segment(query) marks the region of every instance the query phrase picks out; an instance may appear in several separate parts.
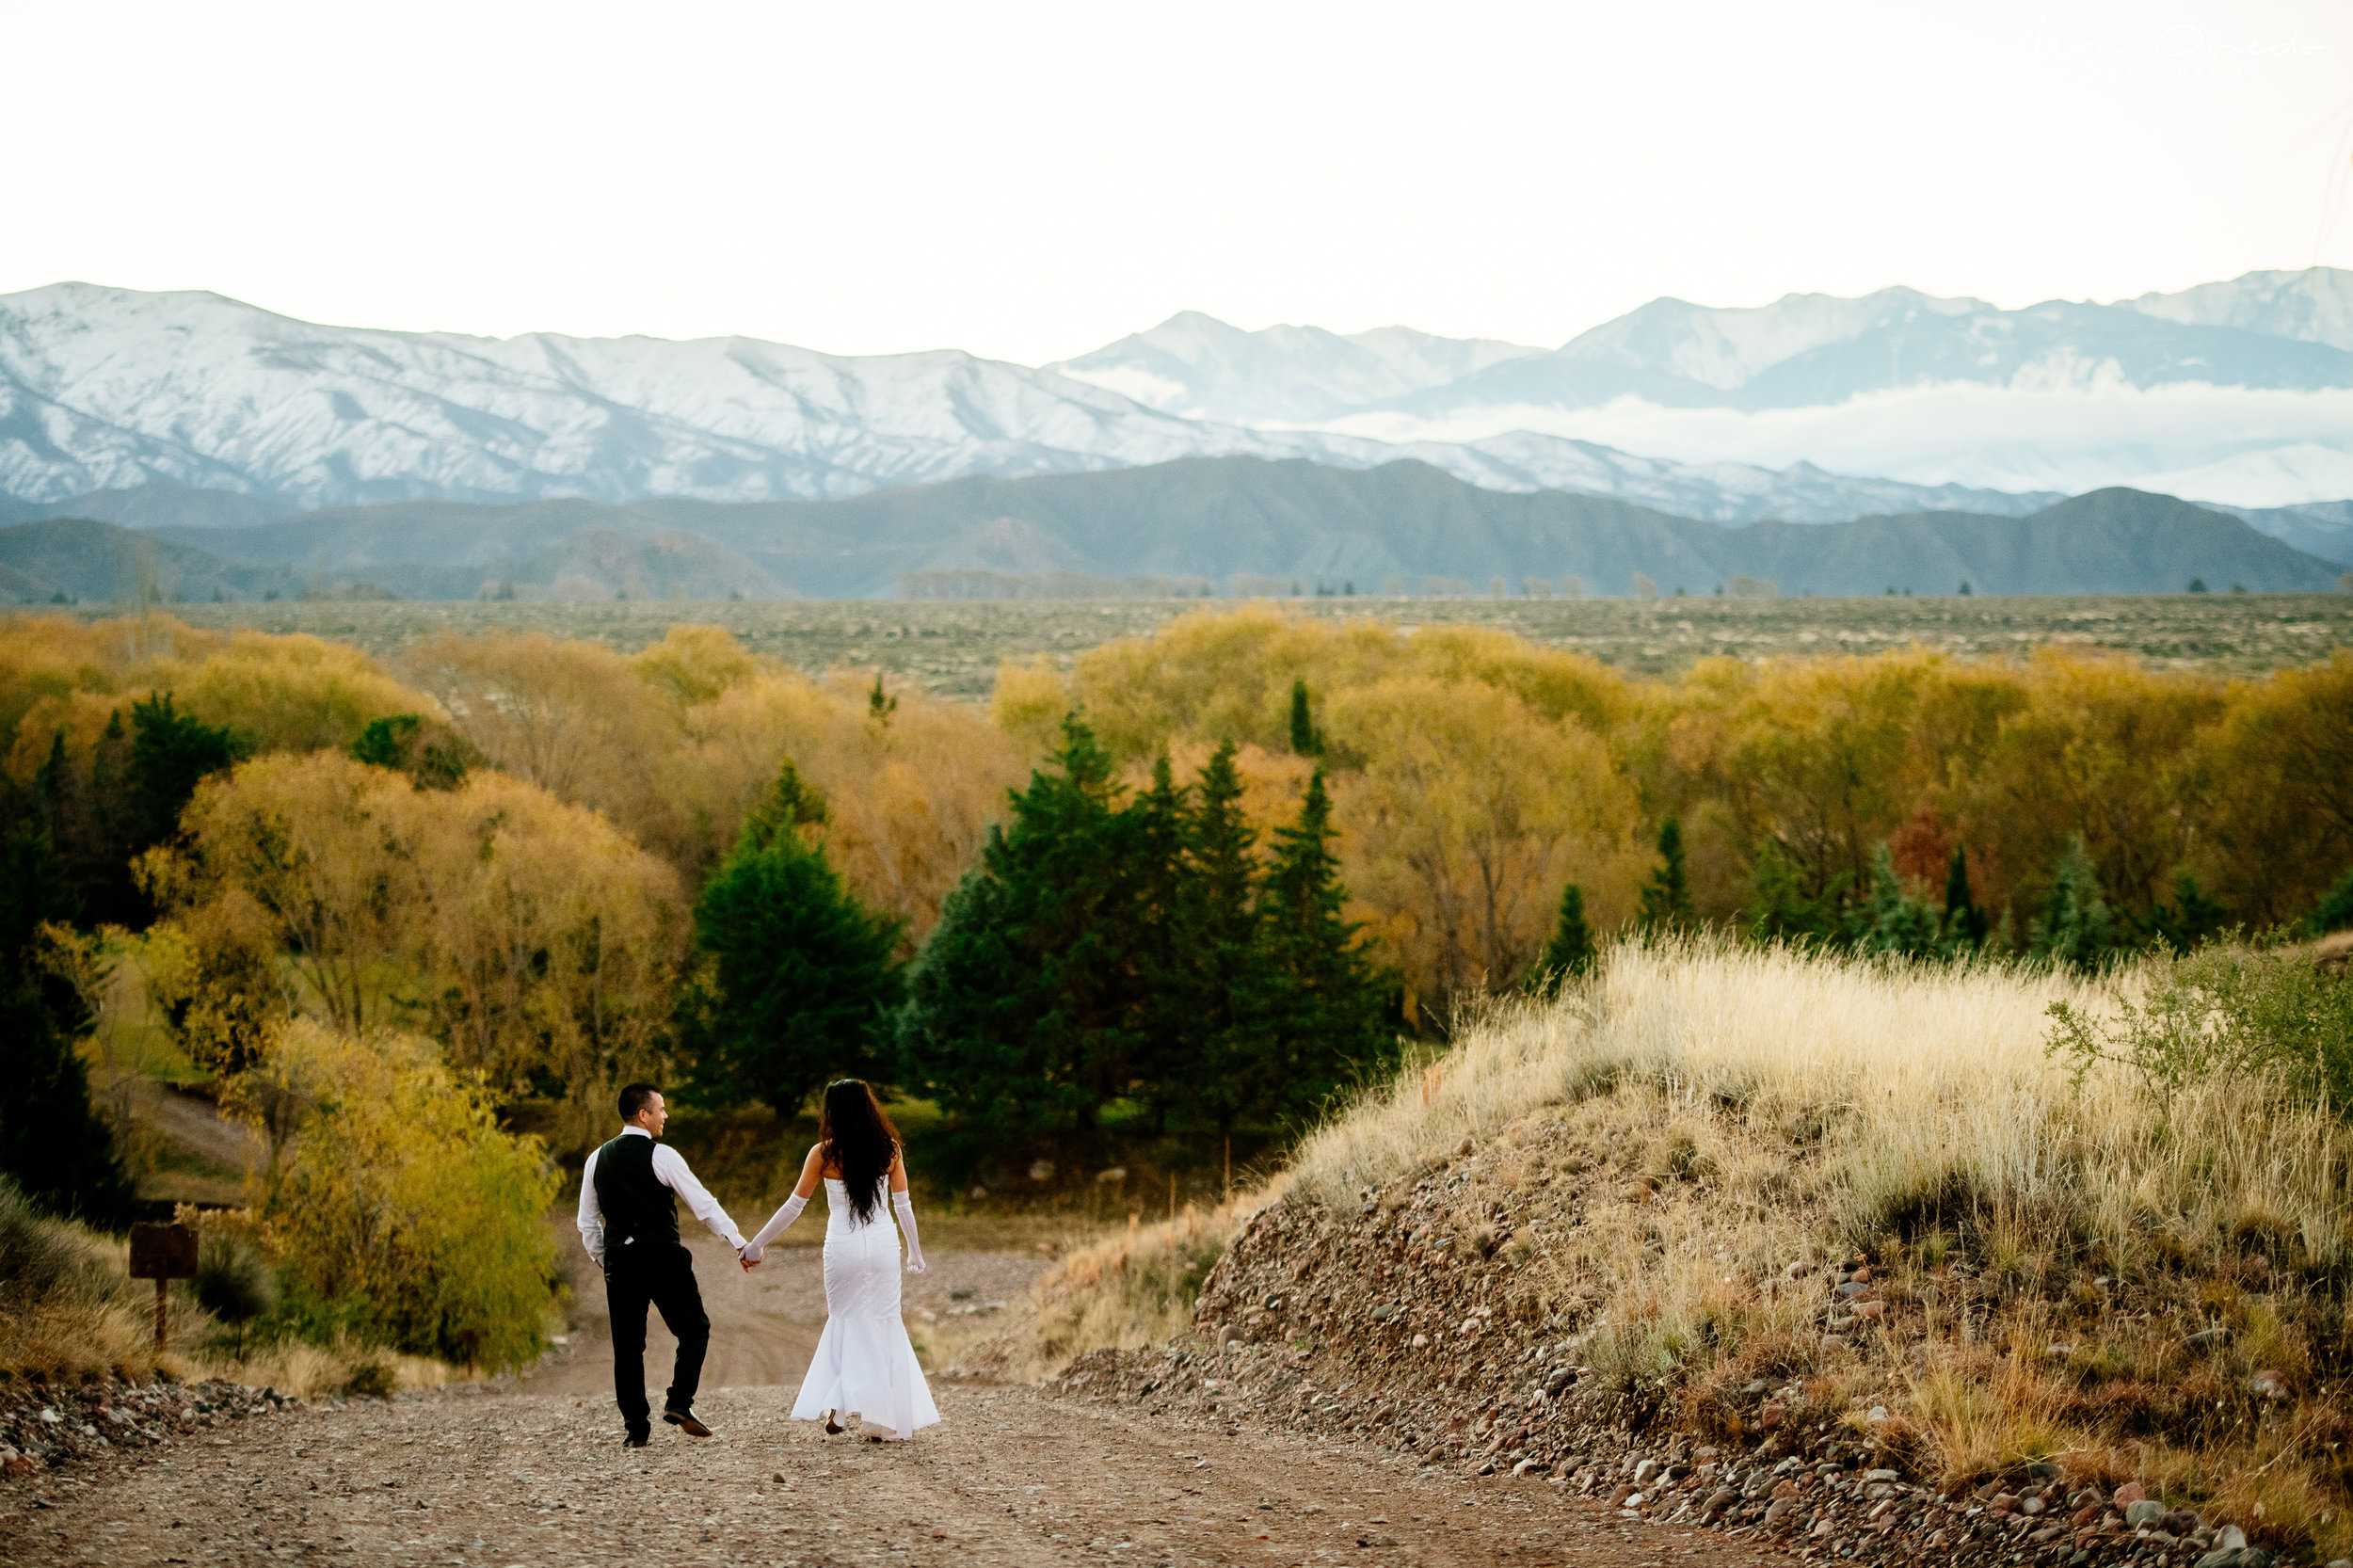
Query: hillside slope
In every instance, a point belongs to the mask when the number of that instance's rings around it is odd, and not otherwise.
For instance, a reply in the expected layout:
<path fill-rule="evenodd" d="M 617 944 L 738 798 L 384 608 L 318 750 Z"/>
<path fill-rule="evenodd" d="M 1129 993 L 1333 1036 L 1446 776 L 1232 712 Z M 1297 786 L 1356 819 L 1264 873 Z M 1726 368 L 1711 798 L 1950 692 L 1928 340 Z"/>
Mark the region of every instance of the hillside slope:
<path fill-rule="evenodd" d="M 1832 524 L 1722 526 L 1592 495 L 1486 491 L 1414 460 L 1360 471 L 1291 460 L 1225 457 L 1023 480 L 974 477 L 838 500 L 731 504 L 674 499 L 616 505 L 578 500 L 496 504 L 413 502 L 306 512 L 255 528 L 163 530 L 161 537 L 232 559 L 333 578 L 362 577 L 408 595 L 472 597 L 484 582 L 553 583 L 544 559 L 592 529 L 647 541 L 663 533 L 691 536 L 750 565 L 739 591 L 827 598 L 889 597 L 904 573 L 951 570 L 1197 578 L 1223 584 L 1236 573 L 1366 594 L 1450 578 L 1483 593 L 1496 577 L 1515 594 L 1528 577 L 1593 594 L 1631 594 L 1640 572 L 1664 591 L 1708 595 L 1738 575 L 1771 581 L 1785 594 L 1953 593 L 2048 594 L 2180 592 L 2197 576 L 2216 590 L 2333 591 L 2341 569 L 2258 533 L 2237 518 L 2129 489 L 2096 492 L 2017 519 L 1935 511 Z M 671 581 L 712 583 L 714 576 L 681 573 Z"/>
<path fill-rule="evenodd" d="M 975 1369 L 1035 1368 L 1093 1345 L 1052 1384 L 1074 1396 L 1382 1442 L 1434 1468 L 1550 1478 L 1645 1518 L 1804 1539 L 1838 1556 L 1979 1564 L 2038 1559 L 2256 1566 L 2270 1557 L 2204 1558 L 2247 1540 L 2319 1562 L 2353 1545 L 2341 1449 L 2353 1429 L 2339 1394 L 2353 1356 L 2344 1330 L 2353 1210 L 2333 1165 L 2353 1144 L 2341 1118 L 2250 1076 L 2209 1067 L 2163 1102 L 2122 1070 L 2094 1069 L 2078 1084 L 2042 1048 L 2053 1001 L 2099 1018 L 2169 975 L 2146 970 L 2115 985 L 2025 969 L 1913 967 L 1707 945 L 1619 949 L 1557 1004 L 1508 1007 L 1311 1135 L 1272 1187 L 1233 1214 L 1155 1226 L 1075 1256 L 1043 1283 L 1031 1318 L 968 1353 Z M 2264 985 L 2314 984 L 2305 953 L 2261 960 Z M 2353 1007 L 2342 982 L 2314 1006 Z"/>
<path fill-rule="evenodd" d="M 0 602 L 37 603 L 57 598 L 78 602 L 127 602 L 135 596 L 143 560 L 162 599 L 190 600 L 259 599 L 269 593 L 290 598 L 303 588 L 303 578 L 279 565 L 228 560 L 212 552 L 84 518 L 0 525 Z"/>

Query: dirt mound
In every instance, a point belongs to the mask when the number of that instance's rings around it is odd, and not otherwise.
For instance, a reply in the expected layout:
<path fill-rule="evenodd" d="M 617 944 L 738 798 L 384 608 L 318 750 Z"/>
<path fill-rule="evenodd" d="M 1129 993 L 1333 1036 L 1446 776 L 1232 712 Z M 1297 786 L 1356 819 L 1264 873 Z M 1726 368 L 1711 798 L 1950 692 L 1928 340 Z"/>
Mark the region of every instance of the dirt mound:
<path fill-rule="evenodd" d="M 1602 1297 L 1541 1266 L 1546 1238 L 1588 1224 L 1621 1224 L 1674 1197 L 1646 1182 L 1524 1175 L 1580 1163 L 1528 1160 L 1529 1146 L 1569 1136 L 1555 1123 L 1515 1129 L 1511 1147 L 1463 1151 L 1406 1188 L 1367 1192 L 1353 1214 L 1294 1199 L 1258 1213 L 1211 1274 L 1196 1306 L 1200 1337 L 1155 1352 L 1095 1352 L 1076 1359 L 1047 1391 L 1170 1414 L 1373 1442 L 1417 1456 L 1424 1472 L 1533 1477 L 1642 1519 L 1802 1543 L 1816 1554 L 1875 1560 L 1922 1556 L 1945 1563 L 2125 1560 L 2260 1568 L 2273 1559 L 2239 1533 L 2152 1500 L 2116 1477 L 2043 1462 L 1947 1488 L 1914 1471 L 1923 1448 L 1897 1368 L 1931 1366 L 1946 1352 L 1924 1318 L 1940 1302 L 1947 1322 L 2003 1289 L 1954 1260 L 1929 1281 L 1875 1276 L 1866 1259 L 1801 1260 L 1748 1281 L 1750 1288 L 1800 1303 L 1815 1326 L 1806 1342 L 1778 1345 L 1770 1376 L 1725 1358 L 1694 1378 L 1632 1366 L 1590 1308 Z"/>

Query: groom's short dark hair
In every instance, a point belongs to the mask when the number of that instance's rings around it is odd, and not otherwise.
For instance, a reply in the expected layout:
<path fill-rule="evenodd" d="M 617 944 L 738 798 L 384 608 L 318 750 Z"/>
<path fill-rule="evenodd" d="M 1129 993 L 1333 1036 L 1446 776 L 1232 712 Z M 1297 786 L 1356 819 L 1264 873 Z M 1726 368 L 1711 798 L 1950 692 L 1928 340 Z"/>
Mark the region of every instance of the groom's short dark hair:
<path fill-rule="evenodd" d="M 617 1101 L 620 1117 L 625 1122 L 632 1121 L 647 1104 L 649 1099 L 660 1093 L 657 1085 L 642 1082 L 633 1082 L 620 1089 Z"/>

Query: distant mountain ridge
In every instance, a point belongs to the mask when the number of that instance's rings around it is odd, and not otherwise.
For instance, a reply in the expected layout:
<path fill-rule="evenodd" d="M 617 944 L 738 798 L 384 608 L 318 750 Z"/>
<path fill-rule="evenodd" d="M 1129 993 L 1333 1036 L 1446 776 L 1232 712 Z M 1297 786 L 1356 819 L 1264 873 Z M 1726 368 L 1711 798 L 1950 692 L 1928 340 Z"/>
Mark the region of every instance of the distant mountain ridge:
<path fill-rule="evenodd" d="M 1874 594 L 1885 591 L 2072 594 L 2179 592 L 2194 578 L 2262 591 L 2330 591 L 2341 568 L 2260 534 L 2237 518 L 2166 497 L 2117 489 L 2075 497 L 2024 517 L 1920 511 L 1827 524 L 1719 525 L 1599 496 L 1481 489 L 1417 460 L 1349 470 L 1293 459 L 1220 456 L 1099 472 L 1012 479 L 980 476 L 834 500 L 726 504 L 673 498 L 614 504 L 576 499 L 489 504 L 430 500 L 311 511 L 248 527 L 168 528 L 151 533 L 208 584 L 263 570 L 317 592 L 362 583 L 412 598 L 466 598 L 503 593 L 562 598 L 890 597 L 907 574 L 954 572 L 1294 584 L 1366 593 L 1503 585 L 1612 595 L 1637 592 L 1639 573 L 1661 590 L 1709 593 L 1741 576 L 1775 582 L 1785 593 Z M 49 522 L 0 527 L 0 562 L 17 563 L 15 540 Z M 119 551 L 118 530 L 91 536 Z"/>
<path fill-rule="evenodd" d="M 2353 495 L 2353 349 L 2345 343 L 2349 274 L 2312 268 L 2110 305 L 2053 302 L 2016 311 L 1893 288 L 1854 299 L 1797 294 L 1765 307 L 1721 310 L 1662 298 L 1551 350 L 1391 328 L 1344 335 L 1305 326 L 1244 332 L 1193 312 L 1055 366 L 1030 369 L 952 350 L 858 358 L 749 340 L 583 339 L 542 333 L 504 340 L 318 326 L 203 293 L 151 294 L 70 282 L 0 297 L 0 493 L 18 502 L 0 516 L 165 481 L 298 507 L 419 499 L 773 500 L 834 497 L 978 474 L 1020 478 L 1233 454 L 1369 468 L 1411 456 L 1489 488 L 1580 488 L 1721 521 L 1832 520 L 1893 508 L 2026 512 L 2067 490 L 2121 482 L 2263 507 Z"/>

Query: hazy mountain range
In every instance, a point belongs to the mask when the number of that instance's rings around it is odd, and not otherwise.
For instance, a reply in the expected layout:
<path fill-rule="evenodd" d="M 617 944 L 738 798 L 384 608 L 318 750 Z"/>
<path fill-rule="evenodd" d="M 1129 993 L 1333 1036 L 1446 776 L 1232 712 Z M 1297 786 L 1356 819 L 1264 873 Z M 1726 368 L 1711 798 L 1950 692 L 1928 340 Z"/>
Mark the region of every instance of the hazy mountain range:
<path fill-rule="evenodd" d="M 2298 552 L 2224 513 L 2123 488 L 2088 494 L 2022 516 L 1913 511 L 1827 524 L 1719 524 L 1596 495 L 1483 489 L 1416 460 L 1349 470 L 1302 460 L 1227 456 L 1084 473 L 1008 479 L 985 475 L 830 500 L 724 503 L 672 497 L 616 504 L 570 498 L 498 504 L 424 500 L 312 510 L 263 522 L 127 531 L 96 520 L 57 519 L 0 527 L 0 593 L 23 600 L 114 597 L 143 545 L 162 552 L 152 563 L 182 600 L 362 590 L 420 598 L 854 598 L 958 590 L 952 573 L 998 573 L 977 591 L 1029 589 L 1075 591 L 1407 592 L 1569 592 L 1628 595 L 1647 577 L 1658 590 L 1711 594 L 1739 576 L 1772 581 L 1785 593 L 2177 593 L 2201 576 L 2215 590 L 2328 591 L 2343 568 Z"/>
<path fill-rule="evenodd" d="M 1193 312 L 1058 365 L 1026 368 L 954 351 L 853 358 L 748 340 L 489 338 L 317 326 L 203 293 L 150 294 L 71 282 L 0 297 L 0 488 L 18 519 L 166 481 L 292 508 L 429 498 L 757 501 L 834 497 L 980 474 L 1007 477 L 1154 465 L 1189 456 L 1244 455 L 1367 468 L 1411 456 L 1491 490 L 1577 489 L 1715 521 L 1822 521 L 1912 509 L 2031 513 L 2066 492 L 2122 482 L 2260 509 L 2353 495 L 2353 272 L 2269 273 L 2111 305 L 2055 302 L 2015 311 L 1893 288 L 1852 300 L 1808 295 L 1734 311 L 1660 299 L 1551 350 L 1392 328 L 1344 336 L 1307 327 L 1244 332 Z M 177 520 L 202 521 L 219 509 L 195 502 Z"/>

